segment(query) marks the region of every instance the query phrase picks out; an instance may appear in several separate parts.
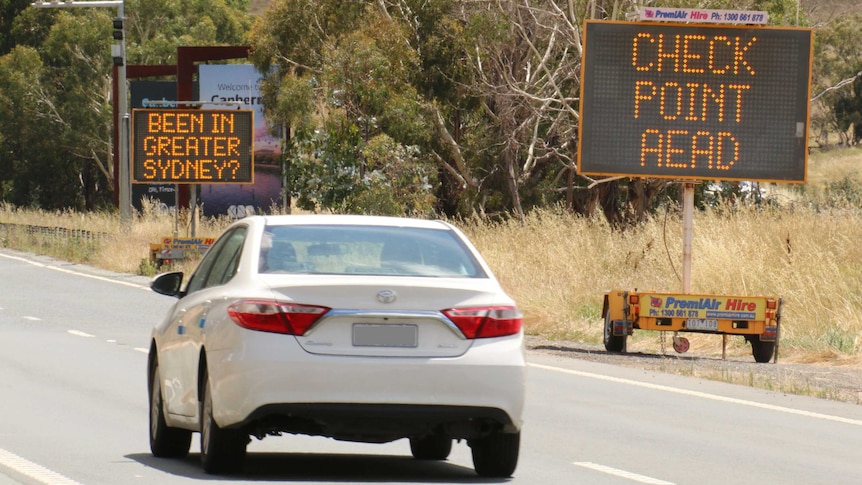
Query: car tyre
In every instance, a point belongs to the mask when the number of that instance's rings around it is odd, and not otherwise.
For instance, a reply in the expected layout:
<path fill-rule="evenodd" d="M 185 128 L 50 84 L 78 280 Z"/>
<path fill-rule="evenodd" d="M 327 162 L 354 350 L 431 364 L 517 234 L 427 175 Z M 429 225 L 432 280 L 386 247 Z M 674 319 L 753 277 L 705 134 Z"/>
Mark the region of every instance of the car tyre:
<path fill-rule="evenodd" d="M 612 322 L 610 319 L 610 312 L 608 312 L 605 317 L 603 337 L 603 341 L 606 351 L 611 352 L 625 352 L 626 348 L 626 341 L 627 337 L 626 335 L 618 336 L 613 335 Z"/>
<path fill-rule="evenodd" d="M 520 441 L 520 433 L 505 433 L 497 432 L 483 438 L 467 441 L 471 448 L 475 472 L 481 477 L 503 478 L 511 476 L 517 465 Z"/>
<path fill-rule="evenodd" d="M 213 417 L 213 410 L 211 386 L 206 373 L 204 377 L 205 381 L 203 401 L 201 405 L 201 428 L 200 435 L 201 461 L 204 471 L 209 474 L 225 474 L 241 472 L 246 455 L 248 440 L 248 435 L 237 430 L 225 429 L 218 426 Z"/>
<path fill-rule="evenodd" d="M 157 362 L 152 367 L 150 378 L 151 383 L 149 397 L 149 436 L 150 448 L 153 456 L 164 458 L 178 458 L 186 456 L 189 452 L 193 432 L 184 429 L 169 427 L 165 420 L 163 403 L 158 366 Z"/>
<path fill-rule="evenodd" d="M 446 460 L 450 453 L 452 448 L 452 440 L 449 436 L 441 434 L 433 434 L 420 438 L 410 438 L 410 447 L 413 457 L 420 460 Z"/>

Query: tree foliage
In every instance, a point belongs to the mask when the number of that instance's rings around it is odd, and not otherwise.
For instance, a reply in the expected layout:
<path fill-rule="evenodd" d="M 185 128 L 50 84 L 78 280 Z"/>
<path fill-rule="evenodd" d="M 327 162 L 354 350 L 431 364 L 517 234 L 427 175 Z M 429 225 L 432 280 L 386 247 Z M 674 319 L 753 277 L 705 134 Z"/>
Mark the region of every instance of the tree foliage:
<path fill-rule="evenodd" d="M 621 20 L 638 6 L 636 1 L 488 0 L 373 0 L 350 2 L 295 0 L 275 0 L 253 28 L 254 61 L 264 73 L 276 65 L 266 82 L 266 105 L 276 123 L 292 127 L 290 158 L 294 174 L 292 190 L 305 190 L 311 167 L 336 163 L 327 150 L 338 146 L 338 181 L 321 187 L 330 194 L 303 200 L 327 208 L 351 207 L 368 192 L 389 191 L 394 180 L 385 177 L 376 187 L 363 184 L 369 167 L 364 147 L 381 135 L 414 155 L 415 163 L 436 172 L 437 184 L 426 189 L 435 201 L 434 209 L 445 214 L 502 213 L 522 217 L 531 207 L 563 203 L 571 210 L 586 213 L 601 209 L 615 224 L 641 220 L 663 195 L 672 195 L 673 185 L 663 180 L 626 180 L 602 183 L 575 175 L 577 144 L 582 23 L 587 17 Z M 774 24 L 798 23 L 797 2 L 790 0 L 651 2 L 656 5 L 767 10 Z M 356 149 L 343 151 L 345 141 Z"/>
<path fill-rule="evenodd" d="M 187 0 L 179 2 L 170 0 L 127 0 L 124 5 L 128 20 L 126 26 L 131 43 L 126 47 L 130 64 L 170 64 L 176 62 L 176 47 L 181 46 L 240 45 L 245 43 L 245 37 L 251 25 L 252 18 L 246 14 L 248 7 L 248 0 Z"/>
<path fill-rule="evenodd" d="M 815 114 L 811 121 L 817 136 L 816 141 L 823 147 L 829 144 L 828 133 L 838 133 L 842 144 L 858 143 L 862 137 L 862 94 L 859 90 L 862 79 L 862 44 L 846 40 L 858 38 L 862 33 L 862 13 L 838 17 L 828 22 L 817 31 L 815 48 L 813 88 L 815 99 L 812 108 Z M 847 134 L 850 127 L 854 127 L 854 134 Z"/>
<path fill-rule="evenodd" d="M 415 162 L 437 173 L 438 185 L 425 190 L 434 191 L 437 210 L 449 214 L 493 211 L 523 214 L 522 191 L 529 194 L 529 205 L 548 203 L 547 193 L 537 187 L 564 170 L 571 169 L 576 121 L 577 64 L 580 58 L 577 20 L 555 5 L 540 8 L 503 1 L 461 2 L 449 0 L 334 3 L 329 2 L 275 1 L 252 31 L 255 61 L 263 71 L 274 65 L 280 66 L 267 82 L 267 103 L 275 118 L 299 127 L 309 123 L 327 132 L 322 139 L 319 131 L 297 130 L 296 135 L 311 134 L 328 142 L 344 133 L 343 123 L 348 123 L 359 136 L 354 174 L 358 183 L 365 173 L 364 145 L 382 134 L 416 155 Z M 320 156 L 320 144 L 311 144 L 311 150 L 293 152 L 292 166 L 299 167 Z M 355 183 L 356 192 L 343 192 L 344 199 L 360 194 L 362 184 Z M 298 103 L 300 91 L 314 98 Z M 282 110 L 293 107 L 302 109 L 302 114 Z M 301 91 L 300 86 L 315 86 Z"/>
<path fill-rule="evenodd" d="M 676 187 L 667 180 L 643 179 L 595 180 L 576 175 L 582 25 L 586 18 L 621 20 L 644 3 L 637 0 L 276 0 L 252 23 L 247 0 L 128 0 L 125 4 L 129 64 L 173 64 L 177 45 L 252 44 L 252 60 L 264 75 L 263 91 L 269 126 L 275 133 L 285 133 L 290 195 L 302 208 L 395 214 L 499 215 L 521 217 L 533 207 L 560 204 L 580 214 L 602 211 L 612 223 L 623 225 L 642 220 L 662 201 L 676 198 Z M 47 207 L 92 207 L 108 204 L 113 169 L 110 163 L 111 107 L 110 9 L 35 9 L 22 0 L 0 0 L 0 198 L 17 204 Z M 816 37 L 815 92 L 828 90 L 862 70 L 862 48 L 845 39 L 858 37 L 860 18 L 850 17 L 825 24 Z M 772 25 L 806 25 L 798 0 L 653 0 L 651 6 L 768 10 Z M 859 88 L 829 90 L 816 105 L 815 125 L 843 131 L 859 117 Z"/>
<path fill-rule="evenodd" d="M 51 26 L 37 47 L 18 46 L 0 59 L 0 86 L 4 86 L 3 109 L 11 114 L 0 125 L 0 131 L 4 134 L 2 147 L 4 155 L 12 159 L 11 170 L 1 173 L 4 198 L 16 204 L 50 208 L 94 206 L 97 171 L 106 179 L 108 175 L 106 145 L 111 130 L 110 95 L 110 57 L 92 54 L 108 43 L 102 40 L 110 37 L 110 22 L 107 14 L 100 12 L 84 17 L 63 11 L 54 14 Z"/>
<path fill-rule="evenodd" d="M 856 76 L 851 85 L 852 87 L 848 94 L 839 96 L 833 105 L 833 109 L 836 119 L 836 123 L 840 132 L 845 133 L 852 128 L 852 139 L 848 140 L 849 143 L 856 144 L 862 142 L 862 75 Z"/>
<path fill-rule="evenodd" d="M 39 147 L 38 139 L 48 134 L 40 129 L 44 125 L 38 122 L 41 115 L 40 102 L 41 96 L 40 89 L 42 73 L 42 64 L 37 52 L 31 47 L 21 46 L 13 49 L 12 52 L 0 58 L 0 98 L 0 177 L 0 197 L 4 200 L 18 200 L 31 203 L 29 188 L 20 183 L 16 184 L 14 174 L 23 174 L 18 180 L 26 183 L 27 175 L 37 171 L 44 158 L 43 154 L 33 148 Z"/>
<path fill-rule="evenodd" d="M 113 197 L 112 137 L 114 126 L 112 106 L 112 20 L 118 12 L 113 8 L 32 8 L 29 1 L 0 0 L 0 156 L 0 200 L 17 205 L 54 209 L 92 209 L 109 206 Z M 124 5 L 128 64 L 157 64 L 174 62 L 177 45 L 237 44 L 242 42 L 251 24 L 246 0 L 227 0 L 176 2 L 156 0 L 127 0 Z"/>

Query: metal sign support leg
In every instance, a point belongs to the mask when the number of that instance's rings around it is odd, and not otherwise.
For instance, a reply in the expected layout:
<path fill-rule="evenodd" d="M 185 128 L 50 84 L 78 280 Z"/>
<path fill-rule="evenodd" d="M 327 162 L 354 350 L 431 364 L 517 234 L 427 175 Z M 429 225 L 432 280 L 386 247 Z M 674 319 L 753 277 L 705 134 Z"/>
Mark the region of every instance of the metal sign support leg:
<path fill-rule="evenodd" d="M 694 183 L 690 182 L 684 182 L 683 187 L 683 247 L 682 280 L 682 290 L 685 295 L 691 293 L 691 273 L 692 251 L 693 214 L 694 208 Z"/>
<path fill-rule="evenodd" d="M 682 290 L 684 294 L 691 294 L 691 275 L 692 253 L 693 225 L 694 201 L 694 183 L 690 182 L 683 182 L 683 253 Z M 727 335 L 722 335 L 722 360 L 726 360 L 727 350 Z"/>

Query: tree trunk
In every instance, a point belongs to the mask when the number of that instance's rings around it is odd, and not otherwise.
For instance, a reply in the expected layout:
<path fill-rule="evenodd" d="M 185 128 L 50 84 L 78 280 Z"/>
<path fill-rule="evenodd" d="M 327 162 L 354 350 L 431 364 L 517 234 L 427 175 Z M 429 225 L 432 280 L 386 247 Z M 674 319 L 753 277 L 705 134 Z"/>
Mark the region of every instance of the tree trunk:
<path fill-rule="evenodd" d="M 85 162 L 81 173 L 84 195 L 85 209 L 88 213 L 94 211 L 96 207 L 96 178 L 94 175 L 94 168 L 95 162 Z"/>
<path fill-rule="evenodd" d="M 438 170 L 438 184 L 435 196 L 436 200 L 434 208 L 436 212 L 444 215 L 448 217 L 455 217 L 459 215 L 459 210 L 462 191 L 460 187 L 460 181 L 449 172 L 446 168 L 440 167 Z"/>
<path fill-rule="evenodd" d="M 519 184 L 517 178 L 514 159 L 515 158 L 514 153 L 506 149 L 502 155 L 504 168 L 506 176 L 507 185 L 509 189 L 512 202 L 512 209 L 519 221 L 523 222 L 525 218 L 519 194 Z"/>

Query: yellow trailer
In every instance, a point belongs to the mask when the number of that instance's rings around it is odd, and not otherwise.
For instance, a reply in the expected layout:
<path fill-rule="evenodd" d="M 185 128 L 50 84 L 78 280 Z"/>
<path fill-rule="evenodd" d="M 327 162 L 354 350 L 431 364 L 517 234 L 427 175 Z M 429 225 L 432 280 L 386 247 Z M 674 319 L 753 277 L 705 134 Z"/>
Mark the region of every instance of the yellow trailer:
<path fill-rule="evenodd" d="M 613 290 L 605 294 L 602 315 L 604 319 L 604 346 L 608 352 L 625 352 L 627 338 L 636 329 L 674 332 L 674 349 L 681 353 L 687 351 L 689 347 L 687 339 L 678 336 L 678 332 L 690 332 L 742 336 L 751 344 L 752 354 L 756 362 L 765 363 L 776 357 L 780 330 L 781 298 L 765 296 L 725 296 Z"/>

